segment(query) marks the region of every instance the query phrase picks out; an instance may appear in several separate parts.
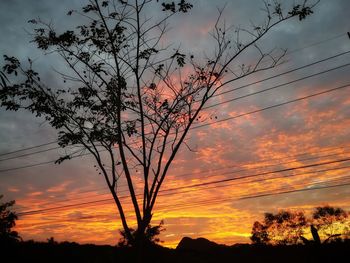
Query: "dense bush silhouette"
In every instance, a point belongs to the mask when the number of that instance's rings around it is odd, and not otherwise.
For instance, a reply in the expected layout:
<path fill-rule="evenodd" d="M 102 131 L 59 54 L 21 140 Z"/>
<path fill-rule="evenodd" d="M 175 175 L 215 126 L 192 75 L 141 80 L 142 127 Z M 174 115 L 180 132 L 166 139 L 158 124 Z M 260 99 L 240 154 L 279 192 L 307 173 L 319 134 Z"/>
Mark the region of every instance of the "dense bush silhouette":
<path fill-rule="evenodd" d="M 159 224 L 160 225 L 153 226 L 149 224 L 146 229 L 145 232 L 145 236 L 144 245 L 152 245 L 157 244 L 162 242 L 159 237 L 159 234 L 163 231 L 165 231 L 165 228 L 163 227 L 164 223 L 163 219 Z M 129 240 L 124 229 L 120 230 L 119 231 L 121 237 L 118 243 L 118 247 L 128 247 L 132 246 L 132 240 Z M 130 232 L 134 237 L 136 234 L 136 230 L 132 228 L 130 228 Z"/>
<path fill-rule="evenodd" d="M 15 221 L 17 220 L 17 215 L 12 211 L 10 209 L 15 203 L 15 201 L 8 201 L 10 202 L 0 203 L 0 244 L 7 243 L 16 242 L 20 240 L 20 237 L 17 232 L 12 230 L 12 229 L 15 225 Z M 4 195 L 0 195 L 0 200 L 3 196 Z"/>

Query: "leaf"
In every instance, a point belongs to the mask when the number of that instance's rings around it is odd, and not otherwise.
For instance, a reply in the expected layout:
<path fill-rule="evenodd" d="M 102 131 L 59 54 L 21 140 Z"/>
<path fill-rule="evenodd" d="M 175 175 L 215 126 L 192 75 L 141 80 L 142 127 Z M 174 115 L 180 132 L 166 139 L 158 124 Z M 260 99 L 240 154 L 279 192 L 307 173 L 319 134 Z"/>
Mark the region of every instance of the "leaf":
<path fill-rule="evenodd" d="M 159 64 L 155 71 L 155 74 L 160 75 L 160 74 L 162 71 L 165 65 L 163 64 Z"/>
<path fill-rule="evenodd" d="M 163 1 L 162 5 L 163 7 L 163 11 L 170 11 L 174 13 L 176 12 L 175 5 L 175 3 L 174 2 L 168 3 L 164 3 Z"/>
<path fill-rule="evenodd" d="M 145 59 L 145 60 L 149 59 L 152 54 L 154 53 L 158 53 L 158 50 L 154 48 L 150 48 L 146 49 L 142 51 L 141 51 L 139 55 L 140 59 Z"/>
<path fill-rule="evenodd" d="M 184 0 L 181 0 L 179 4 L 178 2 L 179 9 L 179 12 L 187 13 L 193 6 L 192 4 L 188 3 Z"/>
<path fill-rule="evenodd" d="M 33 19 L 32 19 L 28 21 L 28 23 L 37 24 L 38 23 L 37 20 Z"/>
<path fill-rule="evenodd" d="M 155 90 L 156 88 L 156 84 L 155 83 L 151 83 L 148 88 L 152 90 Z"/>
<path fill-rule="evenodd" d="M 176 58 L 176 60 L 179 66 L 182 67 L 186 64 L 185 61 L 185 59 L 186 55 L 184 54 L 182 54 L 177 51 L 176 52 L 175 54 L 170 57 L 172 58 Z"/>
<path fill-rule="evenodd" d="M 87 4 L 89 5 L 84 6 L 82 9 L 84 13 L 87 13 L 92 11 L 96 11 L 98 10 L 96 6 L 91 4 Z"/>
<path fill-rule="evenodd" d="M 55 164 L 60 164 L 66 160 L 72 159 L 71 158 L 71 156 L 70 155 L 66 155 L 61 157 L 55 161 Z"/>

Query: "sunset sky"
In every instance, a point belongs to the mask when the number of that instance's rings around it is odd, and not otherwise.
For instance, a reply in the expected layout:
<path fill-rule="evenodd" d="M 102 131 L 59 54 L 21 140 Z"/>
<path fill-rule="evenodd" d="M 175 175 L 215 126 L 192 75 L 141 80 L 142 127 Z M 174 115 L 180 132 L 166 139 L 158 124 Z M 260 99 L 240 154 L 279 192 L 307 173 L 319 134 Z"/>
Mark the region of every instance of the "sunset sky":
<path fill-rule="evenodd" d="M 310 213 L 315 206 L 327 204 L 350 211 L 350 86 L 350 57 L 350 39 L 347 34 L 350 29 L 350 0 L 321 0 L 312 16 L 301 22 L 297 18 L 286 22 L 273 29 L 260 43 L 265 49 L 286 48 L 287 52 L 284 63 L 275 69 L 258 73 L 226 86 L 223 91 L 245 86 L 241 89 L 214 98 L 212 105 L 278 85 L 275 89 L 239 99 L 205 110 L 202 116 L 211 116 L 203 124 L 209 124 L 190 131 L 187 141 L 189 147 L 182 147 L 169 172 L 156 205 L 152 223 L 157 224 L 163 219 L 166 230 L 161 235 L 165 246 L 174 247 L 185 236 L 207 238 L 218 243 L 229 244 L 250 242 L 249 237 L 254 221 L 262 219 L 264 212 L 276 212 L 281 209 L 296 209 Z M 15 210 L 19 215 L 16 229 L 23 239 L 45 240 L 51 236 L 60 241 L 75 241 L 81 243 L 116 244 L 121 226 L 117 211 L 102 177 L 95 170 L 93 157 L 87 156 L 67 161 L 59 165 L 53 163 L 65 150 L 56 150 L 57 144 L 47 144 L 57 140 L 57 133 L 49 124 L 25 111 L 11 112 L 0 109 L 0 194 L 5 195 L 1 201 L 16 200 Z M 32 28 L 26 21 L 39 17 L 54 24 L 56 29 L 65 28 L 77 22 L 74 17 L 66 17 L 67 10 L 78 9 L 83 1 L 73 0 L 13 0 L 0 2 L 0 53 L 17 57 L 24 61 L 30 56 L 46 83 L 55 87 L 64 84 L 54 71 L 64 65 L 49 55 L 44 55 L 30 41 Z M 217 7 L 225 7 L 223 15 L 226 23 L 241 26 L 249 25 L 251 20 L 257 23 L 262 19 L 262 1 L 258 0 L 199 0 L 193 1 L 194 7 L 190 12 L 171 21 L 168 40 L 187 52 L 202 55 L 211 48 L 210 34 L 218 14 Z M 260 80 L 325 59 L 325 61 L 264 81 Z M 241 61 L 253 60 L 249 52 Z M 48 145 L 23 151 L 19 150 L 44 144 Z M 287 8 L 294 1 L 282 1 Z M 293 101 L 313 94 L 320 94 L 298 101 Z M 345 86 L 320 95 L 323 91 Z M 132 215 L 131 205 L 126 214 Z M 126 189 L 125 183 L 121 182 L 121 189 Z M 316 76 L 295 81 L 313 74 Z M 153 16 L 157 16 L 157 11 L 153 9 Z M 126 198 L 126 205 L 131 202 Z"/>

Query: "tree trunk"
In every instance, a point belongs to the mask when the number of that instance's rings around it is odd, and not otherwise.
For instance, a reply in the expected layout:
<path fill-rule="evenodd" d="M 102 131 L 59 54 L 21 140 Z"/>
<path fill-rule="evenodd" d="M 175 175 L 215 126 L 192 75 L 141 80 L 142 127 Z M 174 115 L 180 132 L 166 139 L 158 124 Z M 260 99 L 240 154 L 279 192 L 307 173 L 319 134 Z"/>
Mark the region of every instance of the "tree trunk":
<path fill-rule="evenodd" d="M 146 234 L 147 227 L 149 226 L 151 218 L 150 214 L 146 212 L 138 227 L 135 237 L 134 244 L 133 243 L 134 252 L 137 256 L 137 262 L 146 262 L 150 255 L 150 251 L 152 247 L 152 243 L 148 236 Z"/>

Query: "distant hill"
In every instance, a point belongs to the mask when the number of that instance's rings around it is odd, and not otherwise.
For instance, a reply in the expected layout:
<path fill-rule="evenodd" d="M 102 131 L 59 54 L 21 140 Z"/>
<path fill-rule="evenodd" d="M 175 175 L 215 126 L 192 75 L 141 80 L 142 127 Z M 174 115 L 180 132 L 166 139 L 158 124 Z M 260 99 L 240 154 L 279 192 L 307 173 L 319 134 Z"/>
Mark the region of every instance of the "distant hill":
<path fill-rule="evenodd" d="M 183 238 L 182 238 L 178 245 L 177 244 L 176 250 L 180 250 L 195 251 L 199 252 L 203 251 L 214 250 L 223 248 L 227 248 L 227 246 L 218 244 L 214 242 L 204 238 L 201 238 L 193 239 L 189 237 L 185 237 Z"/>

